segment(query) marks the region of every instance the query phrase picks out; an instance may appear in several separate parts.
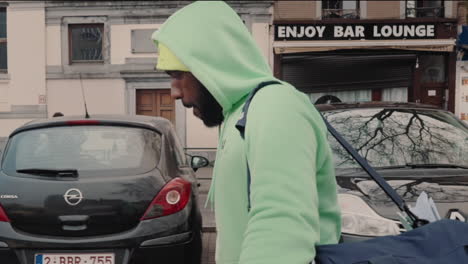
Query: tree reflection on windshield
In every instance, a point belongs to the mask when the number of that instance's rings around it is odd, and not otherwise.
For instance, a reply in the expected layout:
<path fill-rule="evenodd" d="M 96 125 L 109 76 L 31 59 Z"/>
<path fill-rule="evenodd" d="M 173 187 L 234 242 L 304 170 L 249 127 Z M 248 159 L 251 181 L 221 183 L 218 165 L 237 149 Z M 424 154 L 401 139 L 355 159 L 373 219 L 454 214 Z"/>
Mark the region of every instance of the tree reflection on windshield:
<path fill-rule="evenodd" d="M 374 167 L 397 166 L 403 166 L 410 163 L 417 164 L 457 164 L 461 165 L 468 164 L 468 129 L 451 115 L 442 111 L 423 109 L 377 109 L 359 109 L 332 111 L 322 113 L 326 118 L 363 157 Z M 336 168 L 360 167 L 353 159 L 330 134 L 329 139 L 335 158 Z"/>

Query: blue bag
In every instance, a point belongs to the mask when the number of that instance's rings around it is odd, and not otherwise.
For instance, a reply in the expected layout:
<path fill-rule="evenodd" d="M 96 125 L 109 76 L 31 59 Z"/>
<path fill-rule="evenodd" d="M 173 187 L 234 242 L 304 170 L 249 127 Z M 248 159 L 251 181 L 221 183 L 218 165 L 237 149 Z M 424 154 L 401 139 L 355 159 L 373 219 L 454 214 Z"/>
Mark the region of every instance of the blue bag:
<path fill-rule="evenodd" d="M 468 224 L 452 220 L 442 220 L 431 223 L 414 215 L 405 202 L 396 192 L 357 152 L 324 118 L 328 130 L 357 162 L 376 182 L 411 222 L 414 229 L 398 235 L 379 237 L 360 242 L 345 243 L 333 245 L 324 245 L 316 246 L 316 256 L 315 260 L 317 264 L 443 264 L 449 264 L 468 263 Z M 242 118 L 237 122 L 236 126 L 243 139 L 247 118 L 248 108 L 255 94 L 262 88 L 268 85 L 280 83 L 276 81 L 263 82 L 250 93 L 244 106 Z M 248 210 L 250 210 L 250 170 L 247 161 L 248 191 Z"/>
<path fill-rule="evenodd" d="M 458 221 L 446 219 L 431 223 L 396 236 L 387 236 L 379 237 L 360 242 L 344 243 L 335 245 L 324 245 L 316 247 L 317 252 L 316 259 L 316 263 L 321 264 L 426 264 L 445 264 L 468 263 L 468 224 Z"/>

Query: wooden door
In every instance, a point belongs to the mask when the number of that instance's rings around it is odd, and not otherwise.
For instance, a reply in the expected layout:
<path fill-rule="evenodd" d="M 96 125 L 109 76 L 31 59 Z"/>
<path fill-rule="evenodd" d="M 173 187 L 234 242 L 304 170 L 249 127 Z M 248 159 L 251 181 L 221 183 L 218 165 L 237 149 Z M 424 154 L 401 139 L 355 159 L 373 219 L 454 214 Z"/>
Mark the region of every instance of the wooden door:
<path fill-rule="evenodd" d="M 415 90 L 413 99 L 417 102 L 434 105 L 443 108 L 446 101 L 445 94 L 446 90 L 448 87 L 447 65 L 448 61 L 448 56 L 442 55 L 419 55 L 419 63 L 415 64 L 420 66 L 415 69 L 415 81 L 414 85 Z"/>
<path fill-rule="evenodd" d="M 158 116 L 163 117 L 169 120 L 175 125 L 175 101 L 171 98 L 170 93 L 170 89 L 138 89 L 136 93 L 136 115 Z"/>
<path fill-rule="evenodd" d="M 444 95 L 446 87 L 447 86 L 443 83 L 435 83 L 431 84 L 427 83 L 429 84 L 421 84 L 421 103 L 434 105 L 439 107 L 442 108 L 444 107 Z"/>

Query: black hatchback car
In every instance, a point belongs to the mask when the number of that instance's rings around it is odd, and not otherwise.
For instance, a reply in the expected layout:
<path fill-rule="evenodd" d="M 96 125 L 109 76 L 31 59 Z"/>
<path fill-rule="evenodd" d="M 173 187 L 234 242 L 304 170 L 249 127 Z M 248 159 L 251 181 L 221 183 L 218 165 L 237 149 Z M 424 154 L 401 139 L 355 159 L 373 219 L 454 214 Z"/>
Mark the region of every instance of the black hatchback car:
<path fill-rule="evenodd" d="M 63 117 L 34 121 L 15 130 L 9 137 L 2 158 L 0 178 L 0 264 L 125 264 L 168 263 L 200 263 L 201 251 L 201 215 L 197 203 L 197 184 L 195 176 L 170 122 L 163 118 L 140 116 L 93 116 L 93 118 Z"/>
<path fill-rule="evenodd" d="M 423 191 L 436 203 L 440 217 L 464 221 L 468 220 L 468 126 L 449 112 L 432 106 L 412 103 L 371 102 L 367 103 L 339 103 L 316 105 L 316 107 L 330 123 L 369 163 L 397 192 L 412 207 Z M 376 236 L 395 235 L 405 231 L 397 215 L 398 209 L 390 199 L 335 139 L 329 134 L 329 141 L 334 155 L 337 180 L 339 187 L 339 200 L 342 212 L 342 230 L 344 242 L 367 239 Z"/>

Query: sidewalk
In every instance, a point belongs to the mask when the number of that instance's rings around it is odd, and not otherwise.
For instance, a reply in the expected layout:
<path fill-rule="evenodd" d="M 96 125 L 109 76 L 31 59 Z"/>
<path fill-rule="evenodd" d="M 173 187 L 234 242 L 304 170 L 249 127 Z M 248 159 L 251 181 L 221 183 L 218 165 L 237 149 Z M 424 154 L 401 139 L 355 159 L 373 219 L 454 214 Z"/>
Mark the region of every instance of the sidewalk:
<path fill-rule="evenodd" d="M 202 260 L 202 264 L 215 264 L 216 233 L 214 212 L 208 205 L 205 209 L 205 203 L 207 199 L 208 193 L 210 187 L 212 175 L 212 167 L 198 169 L 196 173 L 199 184 L 199 206 L 202 214 L 203 222 L 203 241 Z"/>
<path fill-rule="evenodd" d="M 202 214 L 203 222 L 203 232 L 216 232 L 215 225 L 215 221 L 214 212 L 209 203 L 205 209 L 205 204 L 207 199 L 208 193 L 210 187 L 212 175 L 212 167 L 208 167 L 199 169 L 196 173 L 198 181 L 200 185 L 199 190 L 199 206 Z"/>

